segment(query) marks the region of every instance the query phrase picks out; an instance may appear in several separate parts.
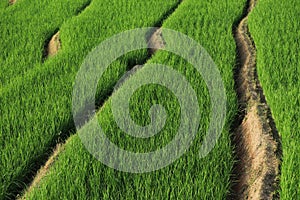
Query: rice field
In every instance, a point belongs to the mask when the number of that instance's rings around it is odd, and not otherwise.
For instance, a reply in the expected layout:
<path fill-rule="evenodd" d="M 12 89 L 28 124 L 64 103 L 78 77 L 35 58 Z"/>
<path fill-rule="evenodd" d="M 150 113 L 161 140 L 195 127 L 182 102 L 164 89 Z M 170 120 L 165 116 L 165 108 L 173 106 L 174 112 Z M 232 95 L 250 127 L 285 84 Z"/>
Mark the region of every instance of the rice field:
<path fill-rule="evenodd" d="M 288 2 L 281 1 L 259 0 L 249 15 L 248 21 L 249 31 L 246 36 L 252 39 L 255 47 L 253 55 L 248 55 L 238 49 L 234 32 L 249 7 L 253 1 L 243 0 L 230 1 L 226 0 L 203 1 L 191 0 L 69 0 L 65 1 L 51 0 L 31 1 L 27 0 L 7 1 L 2 0 L 0 4 L 0 143 L 1 150 L 0 159 L 0 199 L 229 199 L 239 192 L 239 173 L 247 167 L 240 164 L 248 158 L 238 157 L 238 143 L 233 139 L 246 133 L 235 131 L 242 122 L 248 105 L 243 105 L 238 91 L 237 71 L 244 57 L 255 56 L 258 78 L 271 111 L 280 139 L 283 154 L 278 187 L 272 194 L 274 198 L 289 199 L 298 199 L 300 183 L 299 176 L 299 107 L 299 39 L 298 22 L 299 14 L 296 0 Z M 220 136 L 215 140 L 216 144 L 206 156 L 200 157 L 201 149 L 212 120 L 222 119 L 223 113 L 214 113 L 212 109 L 216 102 L 212 99 L 209 86 L 216 80 L 213 75 L 204 78 L 190 61 L 165 49 L 150 50 L 146 48 L 132 51 L 120 56 L 110 64 L 97 83 L 95 94 L 90 104 L 94 105 L 95 116 L 85 110 L 89 105 L 84 100 L 74 116 L 74 89 L 82 65 L 88 60 L 88 69 L 97 64 L 88 58 L 91 52 L 114 35 L 135 29 L 156 26 L 159 31 L 145 32 L 145 42 L 154 37 L 167 49 L 172 46 L 190 55 L 196 55 L 195 50 L 169 38 L 167 29 L 176 31 L 189 37 L 202 46 L 213 61 L 222 79 L 226 98 L 226 115 Z M 122 150 L 140 155 L 166 148 L 176 138 L 182 123 L 188 123 L 199 122 L 199 126 L 195 128 L 187 126 L 184 134 L 187 139 L 195 129 L 195 138 L 190 138 L 189 147 L 171 163 L 161 168 L 144 172 L 120 171 L 118 167 L 134 165 L 136 160 L 122 160 L 113 168 L 96 159 L 83 140 L 83 132 L 93 135 L 91 124 L 96 123 L 100 125 L 106 137 Z M 195 95 L 200 116 L 189 119 L 190 114 L 198 111 L 190 102 L 184 102 L 168 87 L 153 83 L 143 85 L 136 90 L 128 100 L 128 116 L 123 118 L 126 123 L 135 123 L 134 127 L 151 127 L 153 120 L 153 106 L 162 106 L 164 111 L 159 110 L 159 115 L 166 114 L 165 124 L 157 134 L 140 138 L 135 137 L 130 125 L 125 131 L 116 119 L 115 114 L 125 116 L 122 103 L 117 103 L 120 110 L 115 110 L 114 99 L 122 102 L 124 93 L 128 92 L 128 84 L 134 86 L 149 78 L 153 80 L 166 80 L 175 88 L 180 88 L 187 97 Z M 168 71 L 163 65 L 169 67 L 178 77 L 166 78 Z M 151 72 L 154 64 L 159 64 L 157 74 Z M 193 92 L 186 88 L 180 80 L 186 80 Z M 97 148 L 97 140 L 89 142 L 90 147 Z M 107 57 L 114 55 L 113 46 L 107 52 Z M 138 39 L 128 37 L 127 42 L 137 43 Z M 77 115 L 87 115 L 77 124 Z M 262 193 L 274 190 L 267 188 L 261 188 Z M 256 180 L 247 180 L 255 184 L 260 176 L 258 172 Z M 189 110 L 183 110 L 182 103 L 189 106 Z M 114 154 L 109 159 L 114 159 L 121 155 Z M 96 153 L 106 156 L 106 151 Z M 249 140 L 261 140 L 250 136 Z M 169 154 L 181 154 L 177 150 Z M 179 148 L 185 144 L 178 141 Z M 151 165 L 156 161 L 151 161 L 146 166 Z M 161 155 L 160 160 L 164 161 L 165 157 Z M 212 127 L 217 132 L 219 127 Z M 120 49 L 128 47 L 120 45 Z"/>
<path fill-rule="evenodd" d="M 0 172 L 1 176 L 0 193 L 1 198 L 10 197 L 25 185 L 40 165 L 40 161 L 47 157 L 55 144 L 71 134 L 74 130 L 71 108 L 72 100 L 72 88 L 78 68 L 86 55 L 90 50 L 106 38 L 115 34 L 132 28 L 154 26 L 171 10 L 179 3 L 175 0 L 162 3 L 155 1 L 136 2 L 104 1 L 93 1 L 84 11 L 65 20 L 60 18 L 60 25 L 58 22 L 44 26 L 52 26 L 49 36 L 59 29 L 62 49 L 55 57 L 42 62 L 42 54 L 46 37 L 40 37 L 38 42 L 27 47 L 34 52 L 31 54 L 26 47 L 30 40 L 30 35 L 25 32 L 18 43 L 17 37 L 13 40 L 4 40 L 3 44 L 8 43 L 0 48 L 7 46 L 11 47 L 12 53 L 8 49 L 1 52 L 3 63 L 1 69 L 1 80 L 5 80 L 2 84 L 0 93 L 1 109 L 1 167 Z M 98 101 L 103 101 L 107 96 L 120 76 L 131 66 L 143 60 L 148 55 L 146 50 L 126 55 L 115 62 L 113 66 L 107 71 L 99 85 Z M 56 1 L 41 1 L 33 3 L 29 1 L 21 1 L 5 11 L 2 19 L 6 19 L 15 12 L 23 12 L 28 19 L 12 21 L 7 27 L 5 20 L 1 20 L 1 26 L 13 32 L 14 26 L 20 24 L 24 24 L 32 18 L 38 24 L 43 24 L 39 19 L 25 13 L 29 12 L 26 3 L 35 8 L 45 7 L 42 11 L 49 18 L 43 22 L 51 21 L 53 6 L 63 4 Z M 73 4 L 77 6 L 77 10 L 87 2 L 75 1 L 76 3 L 61 5 L 61 13 L 70 13 L 69 7 Z M 32 28 L 29 32 L 33 35 L 38 35 L 40 30 Z M 1 31 L 1 38 L 5 38 L 5 34 L 15 37 L 8 31 Z M 22 60 L 22 52 L 28 61 L 18 65 Z M 9 62 L 16 63 L 16 67 L 12 68 Z M 86 23 L 87 19 L 94 23 Z M 50 30 L 43 30 L 44 34 Z M 28 59 L 25 55 L 27 49 Z M 113 15 L 117 11 L 119 15 Z M 15 47 L 19 43 L 23 45 Z M 16 18 L 21 17 L 16 14 Z M 137 16 L 132 19 L 132 15 Z M 23 30 L 20 26 L 18 30 Z M 24 75 L 22 71 L 27 71 Z"/>
<path fill-rule="evenodd" d="M 235 44 L 231 34 L 232 23 L 242 12 L 242 7 L 245 2 L 241 1 L 232 4 L 218 2 L 212 3 L 188 0 L 181 3 L 172 15 L 162 23 L 162 27 L 177 30 L 186 34 L 202 44 L 210 54 L 219 67 L 226 89 L 228 108 L 227 122 L 221 137 L 213 151 L 203 159 L 199 159 L 198 152 L 200 143 L 209 121 L 209 115 L 203 115 L 195 142 L 187 153 L 171 165 L 158 171 L 142 174 L 134 174 L 116 171 L 98 162 L 89 154 L 81 143 L 77 134 L 68 139 L 57 159 L 44 179 L 25 194 L 26 198 L 32 199 L 41 198 L 54 198 L 58 194 L 54 192 L 59 189 L 61 198 L 120 199 L 158 199 L 175 198 L 182 199 L 189 196 L 194 198 L 207 199 L 213 198 L 218 199 L 224 199 L 229 194 L 231 185 L 230 180 L 231 171 L 234 163 L 233 150 L 230 139 L 230 126 L 237 111 L 237 106 L 233 78 L 233 67 L 235 63 Z M 142 88 L 135 93 L 130 102 L 132 109 L 132 118 L 139 124 L 149 124 L 147 113 L 152 104 L 159 104 L 167 108 L 169 118 L 162 132 L 150 139 L 141 139 L 137 141 L 120 130 L 114 121 L 111 109 L 111 97 L 99 111 L 99 122 L 110 140 L 124 149 L 136 152 L 141 152 L 154 150 L 167 144 L 177 132 L 176 124 L 179 124 L 178 102 L 174 100 L 174 95 L 164 88 L 153 85 Z M 186 77 L 197 93 L 200 109 L 204 113 L 210 112 L 205 105 L 210 104 L 208 92 L 201 76 L 193 67 L 177 56 L 160 50 L 146 63 L 164 63 L 178 71 Z M 194 16 L 202 10 L 210 10 L 204 15 Z M 148 69 L 147 65 L 135 74 L 137 75 Z M 228 15 L 224 16 L 219 12 L 224 9 L 228 11 Z M 216 6 L 220 5 L 220 10 L 209 9 Z M 184 17 L 188 9 L 190 17 Z M 201 32 L 203 26 L 208 32 Z M 220 22 L 212 25 L 214 20 Z M 80 177 L 76 174 L 86 174 Z M 212 36 L 216 40 L 211 40 Z M 76 180 L 75 184 L 71 180 Z"/>

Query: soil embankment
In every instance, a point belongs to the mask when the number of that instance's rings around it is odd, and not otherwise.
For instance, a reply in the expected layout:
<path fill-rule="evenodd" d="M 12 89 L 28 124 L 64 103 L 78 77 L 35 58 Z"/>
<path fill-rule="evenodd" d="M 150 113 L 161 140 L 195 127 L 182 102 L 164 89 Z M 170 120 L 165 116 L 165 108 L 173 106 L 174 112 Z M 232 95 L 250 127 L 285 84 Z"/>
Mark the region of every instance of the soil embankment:
<path fill-rule="evenodd" d="M 247 12 L 245 16 L 240 22 L 234 33 L 237 46 L 237 52 L 239 64 L 236 74 L 236 85 L 240 106 L 244 113 L 241 124 L 235 129 L 234 142 L 236 145 L 236 154 L 238 161 L 235 167 L 234 172 L 235 176 L 232 199 L 271 199 L 278 198 L 277 194 L 279 179 L 280 168 L 281 150 L 279 136 L 277 130 L 273 121 L 270 109 L 265 99 L 262 88 L 259 82 L 256 69 L 256 48 L 248 29 L 248 16 L 255 7 L 257 0 L 249 0 Z"/>

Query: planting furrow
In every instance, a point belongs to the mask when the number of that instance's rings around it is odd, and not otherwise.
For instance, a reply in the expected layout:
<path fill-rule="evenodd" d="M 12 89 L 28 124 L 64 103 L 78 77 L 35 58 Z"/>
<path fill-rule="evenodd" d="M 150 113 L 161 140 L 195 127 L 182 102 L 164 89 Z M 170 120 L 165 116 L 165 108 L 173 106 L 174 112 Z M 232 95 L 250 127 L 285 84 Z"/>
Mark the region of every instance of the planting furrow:
<path fill-rule="evenodd" d="M 234 32 L 234 36 L 236 41 L 239 66 L 236 71 L 236 87 L 239 99 L 240 108 L 245 111 L 242 122 L 235 131 L 234 142 L 236 145 L 236 154 L 239 161 L 235 167 L 236 182 L 234 186 L 234 199 L 272 199 L 278 196 L 277 192 L 278 187 L 280 168 L 281 150 L 279 136 L 273 120 L 270 109 L 266 101 L 257 76 L 256 65 L 256 52 L 255 45 L 250 35 L 247 24 L 248 16 L 254 8 L 257 2 L 256 0 L 249 0 L 246 15 L 240 22 L 237 28 Z"/>

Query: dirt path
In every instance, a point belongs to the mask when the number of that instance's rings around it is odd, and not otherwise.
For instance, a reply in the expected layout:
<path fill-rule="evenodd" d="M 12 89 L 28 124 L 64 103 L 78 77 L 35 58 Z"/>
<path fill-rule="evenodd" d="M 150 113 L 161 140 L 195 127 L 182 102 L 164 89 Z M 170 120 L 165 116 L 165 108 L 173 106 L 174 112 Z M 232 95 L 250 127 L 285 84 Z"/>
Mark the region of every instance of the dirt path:
<path fill-rule="evenodd" d="M 49 42 L 46 42 L 44 52 L 44 56 L 43 60 L 45 60 L 45 59 L 56 55 L 60 49 L 61 48 L 60 33 L 58 30 L 52 37 Z M 89 1 L 88 3 L 83 6 L 77 14 L 77 16 L 79 15 L 87 9 L 90 5 L 92 1 Z M 9 0 L 14 2 L 17 0 Z"/>
<path fill-rule="evenodd" d="M 159 49 L 163 49 L 165 46 L 165 42 L 162 35 L 162 31 L 161 28 L 156 28 L 152 30 L 149 37 L 146 37 L 146 39 L 148 47 L 148 59 L 150 59 Z M 128 71 L 121 77 L 117 83 L 114 88 L 114 92 L 115 91 L 120 88 L 120 87 L 128 78 L 134 74 L 140 69 L 144 66 L 142 65 L 137 65 L 132 68 L 132 69 Z M 150 47 L 154 47 L 155 48 L 150 48 Z"/>
<path fill-rule="evenodd" d="M 244 116 L 241 123 L 235 132 L 234 142 L 236 145 L 237 158 L 239 161 L 235 167 L 236 183 L 233 189 L 234 197 L 231 199 L 271 199 L 278 198 L 277 190 L 278 188 L 280 168 L 281 148 L 278 133 L 272 118 L 271 112 L 267 104 L 261 87 L 258 78 L 256 70 L 256 50 L 255 45 L 250 35 L 247 24 L 248 20 L 248 15 L 255 7 L 257 0 L 250 0 L 246 17 L 241 20 L 234 34 L 237 46 L 238 58 L 240 66 L 237 70 L 237 77 L 236 82 L 239 99 L 239 103 L 244 111 Z"/>

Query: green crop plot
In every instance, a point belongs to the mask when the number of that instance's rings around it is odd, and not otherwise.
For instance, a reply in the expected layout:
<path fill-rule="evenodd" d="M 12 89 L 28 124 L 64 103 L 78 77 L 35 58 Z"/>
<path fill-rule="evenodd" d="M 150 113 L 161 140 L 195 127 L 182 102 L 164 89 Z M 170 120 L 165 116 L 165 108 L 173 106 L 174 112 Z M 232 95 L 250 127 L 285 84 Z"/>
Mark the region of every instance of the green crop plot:
<path fill-rule="evenodd" d="M 300 29 L 299 19 L 300 15 L 299 11 L 300 7 L 299 2 L 295 0 L 290 1 L 268 0 L 260 0 L 249 19 L 249 24 L 250 30 L 257 47 L 257 59 L 258 75 L 268 103 L 271 109 L 278 131 L 282 138 L 283 161 L 281 166 L 280 195 L 280 199 L 298 199 L 300 195 L 300 161 L 300 120 L 299 116 L 300 110 L 300 98 L 299 94 L 300 90 L 300 84 L 299 77 L 300 73 L 299 62 L 299 49 L 300 45 L 299 41 Z"/>
<path fill-rule="evenodd" d="M 83 146 L 77 134 L 67 140 L 64 148 L 46 175 L 38 185 L 25 194 L 28 199 L 54 198 L 58 196 L 63 199 L 176 199 L 224 199 L 229 194 L 231 185 L 230 178 L 234 162 L 233 155 L 233 149 L 230 139 L 230 126 L 237 112 L 237 102 L 234 88 L 233 69 L 235 65 L 235 44 L 232 34 L 232 24 L 241 16 L 245 1 L 216 1 L 212 2 L 191 0 L 185 0 L 167 20 L 163 23 L 163 27 L 173 29 L 186 34 L 200 43 L 209 53 L 219 68 L 226 90 L 228 105 L 226 125 L 216 146 L 208 156 L 202 159 L 199 158 L 199 146 L 208 126 L 210 111 L 210 104 L 209 95 L 205 84 L 200 74 L 189 64 L 177 56 L 163 51 L 158 52 L 146 63 L 158 63 L 168 65 L 185 76 L 196 92 L 201 113 L 200 125 L 197 136 L 192 145 L 186 154 L 167 167 L 157 171 L 141 174 L 135 174 L 120 172 L 105 166 L 92 157 Z M 137 124 L 144 125 L 149 123 L 148 112 L 152 104 L 160 104 L 165 107 L 169 117 L 162 132 L 152 138 L 135 140 L 119 129 L 114 120 L 111 110 L 111 98 L 106 102 L 98 114 L 100 123 L 104 131 L 112 142 L 124 149 L 136 152 L 147 152 L 165 146 L 174 136 L 179 123 L 179 108 L 178 102 L 172 93 L 165 88 L 154 84 L 150 84 L 136 91 L 130 101 L 131 115 Z M 148 69 L 147 65 L 135 74 Z"/>
<path fill-rule="evenodd" d="M 8 5 L 8 2 L 2 1 L 0 3 L 0 11 L 1 13 L 3 9 L 4 11 L 4 7 L 5 9 Z"/>
<path fill-rule="evenodd" d="M 14 5 L 8 7 L 0 13 L 1 22 L 0 20 L 0 37 L 1 41 L 0 52 L 0 63 L 1 67 L 0 72 L 0 85 L 3 86 L 9 83 L 14 84 L 14 78 L 17 76 L 24 75 L 30 69 L 34 68 L 37 64 L 42 62 L 43 50 L 46 40 L 54 34 L 64 21 L 73 16 L 78 14 L 91 0 L 80 0 L 72 1 L 70 0 L 58 2 L 54 0 L 44 0 L 40 1 L 19 1 Z"/>
<path fill-rule="evenodd" d="M 73 16 L 80 7 L 89 1 L 62 1 L 21 1 L 1 14 L 1 34 L 9 36 L 8 40 L 1 36 L 1 83 L 6 85 L 0 89 L 0 145 L 1 149 L 0 170 L 1 177 L 0 186 L 0 198 L 12 198 L 26 183 L 41 164 L 47 155 L 50 147 L 55 145 L 60 139 L 68 136 L 74 129 L 71 110 L 73 83 L 79 66 L 89 51 L 106 38 L 123 31 L 135 28 L 154 26 L 160 22 L 179 2 L 174 0 L 159 2 L 155 0 L 143 1 L 95 0 L 79 16 Z M 126 55 L 115 62 L 113 66 L 109 69 L 100 82 L 98 100 L 103 101 L 114 85 L 128 67 L 143 61 L 147 56 L 147 50 Z M 59 27 L 62 50 L 54 57 L 49 59 L 42 63 L 43 42 Z M 37 41 L 29 39 L 26 34 L 32 35 Z M 20 34 L 20 38 L 14 35 Z M 67 20 L 67 16 L 72 17 Z M 25 56 L 27 50 L 28 57 Z"/>
<path fill-rule="evenodd" d="M 216 0 L 212 1 L 186 0 L 35 0 L 19 0 L 12 4 L 9 0 L 0 0 L 0 7 L 0 199 L 12 199 L 20 197 L 28 199 L 228 199 L 236 194 L 250 198 L 254 195 L 279 195 L 281 199 L 298 199 L 300 184 L 300 125 L 299 121 L 300 105 L 300 70 L 299 65 L 300 5 L 297 0 L 286 1 L 272 0 L 249 1 L 245 0 Z M 159 50 L 152 54 L 146 49 L 132 51 L 121 56 L 110 65 L 97 83 L 95 102 L 91 102 L 87 91 L 92 88 L 89 84 L 84 91 L 74 91 L 82 65 L 87 57 L 89 70 L 94 71 L 93 64 L 98 62 L 88 56 L 98 45 L 115 35 L 132 29 L 157 26 L 162 28 L 162 40 L 158 33 L 151 36 L 161 39 L 166 48 L 175 46 L 189 56 L 199 55 L 191 45 L 183 47 L 179 40 L 169 39 L 167 29 L 183 33 L 194 40 L 205 49 L 217 66 L 224 84 L 226 96 L 226 115 L 225 124 L 215 146 L 205 158 L 200 158 L 199 153 L 213 117 L 217 121 L 223 114 L 212 111 L 216 102 L 209 90 L 209 83 L 215 83 L 215 75 L 202 76 L 197 69 L 183 57 L 167 51 Z M 249 129 L 234 132 L 247 118 L 244 112 L 252 101 L 243 101 L 243 85 L 237 76 L 239 62 L 246 60 L 241 72 L 253 77 L 252 72 L 244 73 L 247 67 L 252 70 L 251 62 L 256 57 L 258 82 L 253 81 L 261 85 L 273 118 L 281 138 L 275 141 L 282 145 L 282 159 L 280 175 L 280 188 L 275 193 L 276 183 L 268 182 L 273 172 L 261 176 L 252 164 L 248 165 L 243 161 L 257 157 L 258 151 L 249 153 L 247 144 L 243 144 L 246 150 L 239 155 L 236 151 L 239 144 L 234 138 L 244 137 L 245 141 L 264 136 L 268 130 L 262 130 L 261 135 L 254 134 L 253 126 L 273 125 L 269 120 L 259 120 L 257 115 L 258 125 L 249 124 Z M 139 166 L 145 164 L 129 157 L 125 162 L 117 152 L 98 150 L 99 140 L 91 141 L 89 145 L 107 158 L 119 160 L 114 167 L 109 167 L 95 158 L 82 140 L 82 132 L 93 134 L 90 124 L 97 122 L 108 139 L 119 148 L 139 155 L 164 149 L 177 138 L 182 122 L 199 121 L 195 136 L 183 155 L 176 149 L 173 153 L 179 155 L 174 162 L 160 169 L 144 173 L 134 173 L 119 171 L 126 166 Z M 159 105 L 165 109 L 166 118 L 163 128 L 157 134 L 144 138 L 133 137 L 134 131 L 124 131 L 116 118 L 114 99 L 121 100 L 117 111 L 124 121 L 131 118 L 133 123 L 126 127 L 151 125 L 159 116 L 151 117 L 152 106 Z M 187 89 L 186 98 L 196 94 L 200 117 L 187 118 L 197 108 L 188 105 L 188 115 L 181 104 L 190 102 L 177 97 L 172 89 L 154 82 L 140 87 L 127 99 L 119 94 L 128 92 L 128 84 L 134 83 L 131 88 L 150 77 L 154 80 L 166 80 L 175 88 Z M 248 19 L 249 31 L 241 36 L 235 33 L 236 24 L 249 13 L 252 3 L 257 3 Z M 59 49 L 54 56 L 48 56 L 48 45 L 54 35 L 59 32 Z M 168 77 L 167 68 L 183 77 L 192 89 L 192 93 L 179 77 Z M 81 99 L 74 116 L 74 96 L 85 94 L 88 99 Z M 101 51 L 108 57 L 116 52 L 110 42 L 109 48 Z M 95 104 L 96 119 L 85 109 L 91 104 Z M 183 138 L 189 138 L 194 129 L 188 125 Z M 142 41 L 146 44 L 152 31 L 143 32 Z M 154 64 L 160 64 L 159 73 L 151 73 Z M 254 40 L 257 53 L 247 40 L 248 36 Z M 136 37 L 126 39 L 135 44 L 141 41 Z M 133 69 L 137 71 L 124 79 L 124 74 Z M 243 172 L 253 171 L 253 175 L 244 178 Z M 238 33 L 247 32 L 247 23 Z M 128 105 L 128 115 L 122 110 L 124 105 Z M 79 118 L 81 130 L 75 129 Z M 49 158 L 55 146 L 59 149 Z M 164 160 L 165 152 L 159 156 L 159 160 Z M 80 83 L 88 82 L 87 75 Z M 269 151 L 279 157 L 280 152 Z M 147 166 L 157 163 L 152 159 Z M 119 49 L 126 49 L 126 45 L 120 45 Z M 267 110 L 260 104 L 263 114 Z M 177 141 L 180 147 L 187 144 Z M 253 155 L 244 160 L 246 154 Z M 219 128 L 212 125 L 214 131 Z M 143 77 L 138 82 L 136 77 Z"/>

